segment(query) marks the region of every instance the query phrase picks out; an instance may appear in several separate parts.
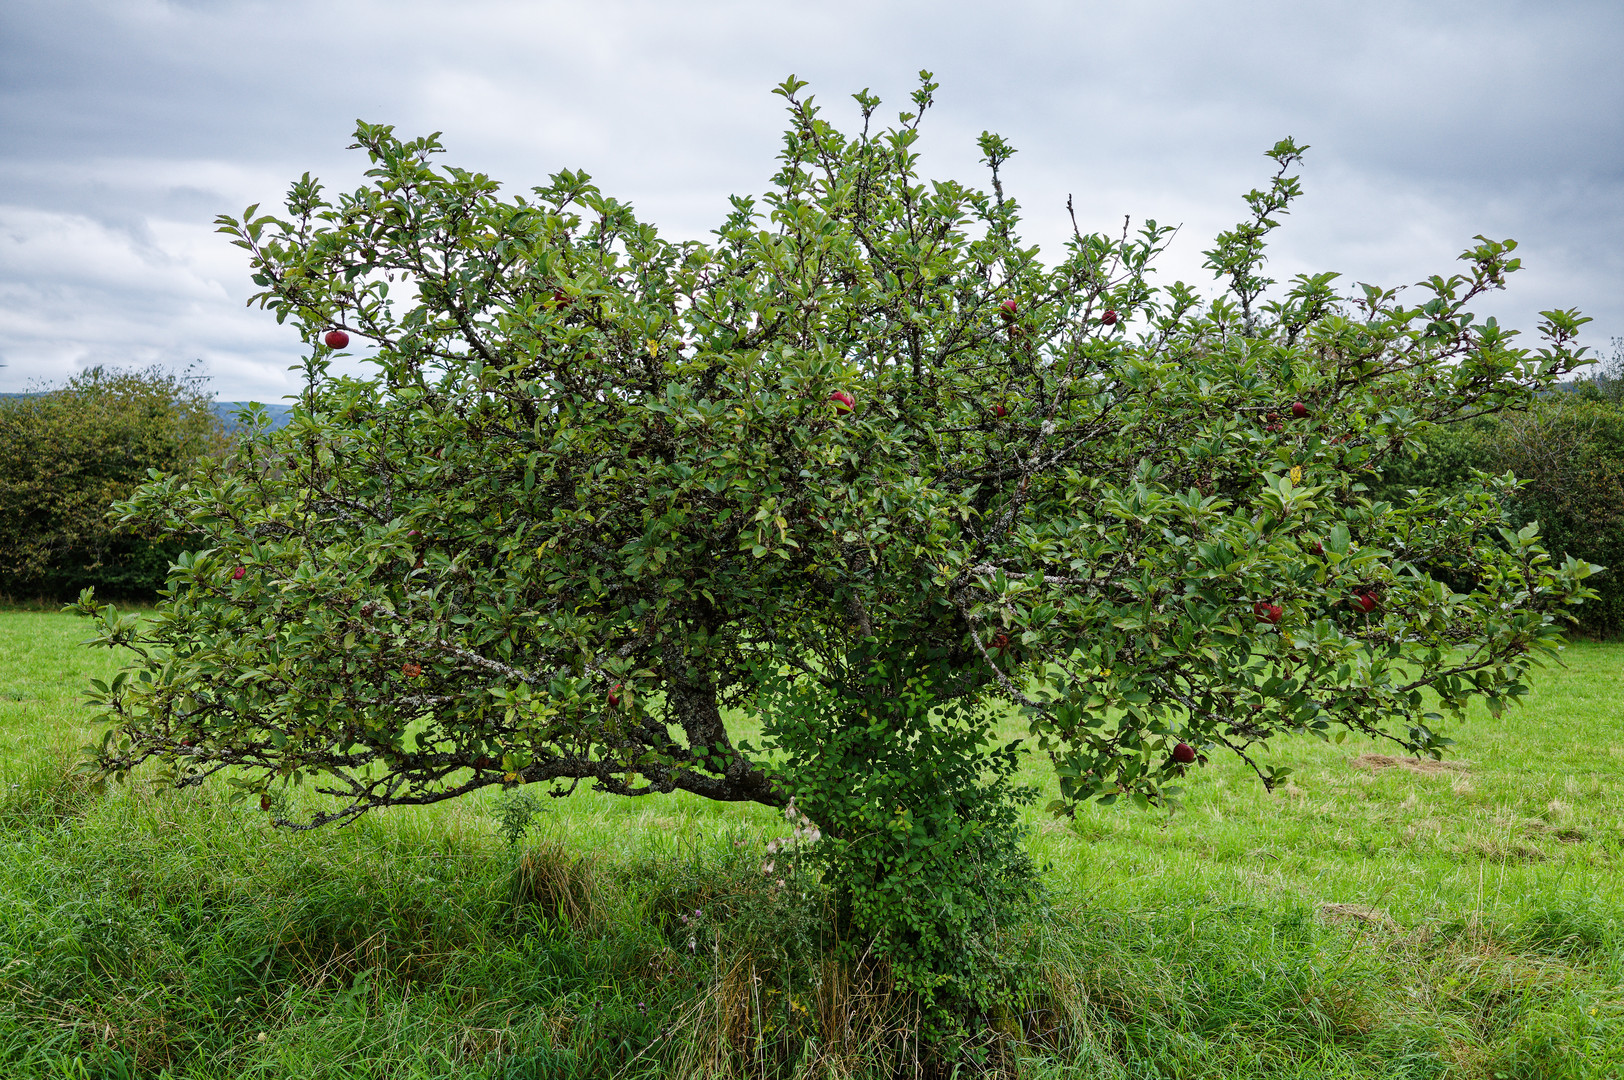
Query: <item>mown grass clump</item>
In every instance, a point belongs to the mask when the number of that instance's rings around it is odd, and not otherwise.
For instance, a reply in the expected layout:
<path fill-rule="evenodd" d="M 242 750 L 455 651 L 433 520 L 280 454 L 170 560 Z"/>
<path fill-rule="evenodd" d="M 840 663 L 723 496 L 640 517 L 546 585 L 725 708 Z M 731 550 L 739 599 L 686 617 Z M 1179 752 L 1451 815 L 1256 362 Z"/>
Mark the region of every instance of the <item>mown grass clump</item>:
<path fill-rule="evenodd" d="M 89 735 L 76 692 L 106 658 L 72 647 L 78 626 L 56 615 L 0 612 L 0 1075 L 26 1077 L 736 1077 L 948 1075 L 978 1065 L 1023 1078 L 1320 1077 L 1605 1078 L 1624 1072 L 1624 847 L 1618 822 L 1624 742 L 1613 713 L 1620 681 L 1619 647 L 1576 647 L 1571 671 L 1549 673 L 1530 708 L 1501 723 L 1475 719 L 1459 732 L 1461 769 L 1427 770 L 1357 761 L 1373 748 L 1300 743 L 1275 750 L 1299 766 L 1290 790 L 1267 797 L 1225 765 L 1203 772 L 1177 816 L 1090 810 L 1072 824 L 1033 818 L 1032 852 L 1048 865 L 1045 906 L 1003 938 L 1015 1007 L 967 1031 L 965 1044 L 932 1055 L 917 1044 L 918 1012 L 872 957 L 834 962 L 829 898 L 789 860 L 763 874 L 766 842 L 789 831 L 776 813 L 686 799 L 615 800 L 586 793 L 542 804 L 529 830 L 509 845 L 496 799 L 377 817 L 345 829 L 283 834 L 220 788 L 164 794 L 138 784 L 98 794 L 72 770 L 72 753 Z"/>

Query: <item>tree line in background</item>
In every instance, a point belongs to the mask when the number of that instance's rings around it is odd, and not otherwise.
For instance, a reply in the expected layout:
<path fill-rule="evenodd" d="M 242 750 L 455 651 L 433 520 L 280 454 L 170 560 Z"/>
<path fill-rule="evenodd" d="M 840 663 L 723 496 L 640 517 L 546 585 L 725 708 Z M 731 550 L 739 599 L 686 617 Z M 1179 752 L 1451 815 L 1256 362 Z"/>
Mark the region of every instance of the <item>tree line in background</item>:
<path fill-rule="evenodd" d="M 1545 395 L 1528 410 L 1436 427 L 1424 437 L 1424 449 L 1418 457 L 1395 462 L 1385 470 L 1378 494 L 1393 498 L 1406 489 L 1425 486 L 1453 492 L 1470 484 L 1474 469 L 1493 474 L 1514 473 L 1524 484 L 1509 501 L 1509 511 L 1518 526 L 1539 521 L 1546 546 L 1558 558 L 1568 553 L 1609 569 L 1588 581 L 1599 597 L 1575 609 L 1581 633 L 1596 637 L 1616 637 L 1624 632 L 1624 338 L 1614 338 L 1611 359 L 1600 363 L 1569 392 Z"/>
<path fill-rule="evenodd" d="M 169 563 L 185 546 L 183 540 L 140 535 L 107 519 L 107 508 L 147 479 L 147 469 L 175 472 L 224 447 L 227 437 L 219 413 L 198 380 L 161 370 L 111 371 L 93 367 L 53 391 L 0 397 L 0 598 L 69 600 L 87 585 L 103 596 L 151 601 L 162 586 Z M 1575 556 L 1610 568 L 1590 582 L 1601 596 L 1577 609 L 1582 633 L 1603 638 L 1624 634 L 1624 482 L 1624 338 L 1614 338 L 1612 354 L 1570 392 L 1549 395 L 1531 410 L 1435 428 L 1427 437 L 1421 457 L 1389 463 L 1377 493 L 1389 497 L 1420 485 L 1455 491 L 1469 483 L 1474 469 L 1496 474 L 1511 471 L 1526 483 L 1511 505 L 1518 525 L 1538 520 L 1552 553 Z"/>
<path fill-rule="evenodd" d="M 71 598 L 88 585 L 101 595 L 151 601 L 163 585 L 170 564 L 186 547 L 185 537 L 147 535 L 118 526 L 107 517 L 110 504 L 128 497 L 153 469 L 168 473 L 188 470 L 200 458 L 222 452 L 226 433 L 200 380 L 155 368 L 119 372 L 98 367 L 83 371 L 56 390 L 0 397 L 0 597 L 22 600 Z"/>

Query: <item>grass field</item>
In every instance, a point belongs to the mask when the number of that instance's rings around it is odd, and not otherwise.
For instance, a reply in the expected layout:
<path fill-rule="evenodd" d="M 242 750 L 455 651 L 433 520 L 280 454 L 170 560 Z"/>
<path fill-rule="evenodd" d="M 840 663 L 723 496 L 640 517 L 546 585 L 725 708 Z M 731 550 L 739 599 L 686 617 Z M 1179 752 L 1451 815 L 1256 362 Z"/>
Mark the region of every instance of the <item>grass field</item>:
<path fill-rule="evenodd" d="M 683 795 L 632 801 L 581 793 L 550 805 L 521 844 L 505 845 L 492 799 L 376 816 L 346 830 L 281 834 L 216 789 L 175 795 L 135 785 L 96 795 L 69 772 L 90 731 L 79 691 L 113 659 L 74 646 L 85 628 L 67 615 L 0 611 L 0 1077 L 561 1077 L 885 1073 L 882 1059 L 863 1067 L 863 1032 L 840 1030 L 841 996 L 872 991 L 849 974 L 797 958 L 796 948 L 819 925 L 814 903 L 765 886 L 756 868 L 766 838 L 784 833 L 782 820 L 760 808 L 714 806 Z M 1273 754 L 1298 769 L 1285 791 L 1265 795 L 1240 763 L 1218 762 L 1193 778 L 1177 815 L 1092 808 L 1067 824 L 1032 815 L 1032 850 L 1048 864 L 1049 906 L 1007 941 L 1026 989 L 1002 1062 L 1027 1077 L 1621 1078 L 1624 1070 L 1624 646 L 1581 644 L 1537 680 L 1530 705 L 1498 721 L 1477 715 L 1456 731 L 1457 757 L 1429 769 L 1374 756 L 1381 748 L 1282 740 Z"/>

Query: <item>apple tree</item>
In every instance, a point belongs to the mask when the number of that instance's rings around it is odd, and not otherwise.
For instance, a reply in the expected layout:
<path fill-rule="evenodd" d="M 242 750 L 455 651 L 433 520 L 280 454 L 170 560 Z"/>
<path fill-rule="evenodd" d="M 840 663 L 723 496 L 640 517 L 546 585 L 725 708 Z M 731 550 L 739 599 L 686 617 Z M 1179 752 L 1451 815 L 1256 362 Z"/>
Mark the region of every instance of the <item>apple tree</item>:
<path fill-rule="evenodd" d="M 133 667 L 97 693 L 110 722 L 94 761 L 117 778 L 150 761 L 175 785 L 224 774 L 290 829 L 350 821 L 374 808 L 433 803 L 496 785 L 588 786 L 634 798 L 673 792 L 798 809 L 822 830 L 812 856 L 841 898 L 843 917 L 877 946 L 901 981 L 946 1008 L 986 1008 L 997 978 L 990 936 L 1035 887 L 1020 839 L 1016 761 L 1036 752 L 1058 773 L 1058 815 L 1086 800 L 1168 804 L 1186 773 L 1215 754 L 1240 754 L 1270 786 L 1286 772 L 1257 752 L 1275 735 L 1368 736 L 1435 757 L 1447 746 L 1441 723 L 1480 697 L 1495 711 L 1524 692 L 1529 667 L 1553 655 L 1590 565 L 1550 560 L 1533 529 L 1508 530 L 1502 502 L 1514 479 L 1373 502 L 1366 482 L 1431 428 L 1518 406 L 1582 360 L 1576 312 L 1546 311 L 1538 349 L 1471 308 L 1519 267 L 1512 243 L 1477 238 L 1457 270 L 1400 291 L 1311 273 L 1280 284 L 1265 276 L 1265 240 L 1298 196 L 1299 146 L 1286 139 L 1269 151 L 1275 173 L 1207 253 L 1218 295 L 1152 278 L 1169 226 L 1074 234 L 1049 263 L 1021 237 L 1019 206 L 1004 190 L 1005 141 L 981 136 L 990 189 L 921 178 L 915 140 L 935 87 L 928 75 L 895 125 L 879 128 L 874 97 L 856 94 L 862 127 L 843 134 L 791 80 L 779 88 L 790 114 L 777 173 L 761 199 L 737 198 L 711 239 L 672 241 L 575 171 L 524 194 L 506 194 L 486 175 L 437 164 L 441 143 L 361 123 L 369 183 L 333 199 L 308 175 L 291 185 L 284 212 L 219 219 L 249 256 L 260 302 L 308 342 L 304 389 L 286 427 L 244 434 L 226 459 L 150 482 L 122 507 L 129 521 L 208 537 L 174 565 L 158 611 L 140 620 L 84 597 L 104 644 L 134 650 Z M 364 377 L 334 372 L 333 328 L 366 347 Z M 321 797 L 290 803 L 281 789 L 301 783 Z"/>

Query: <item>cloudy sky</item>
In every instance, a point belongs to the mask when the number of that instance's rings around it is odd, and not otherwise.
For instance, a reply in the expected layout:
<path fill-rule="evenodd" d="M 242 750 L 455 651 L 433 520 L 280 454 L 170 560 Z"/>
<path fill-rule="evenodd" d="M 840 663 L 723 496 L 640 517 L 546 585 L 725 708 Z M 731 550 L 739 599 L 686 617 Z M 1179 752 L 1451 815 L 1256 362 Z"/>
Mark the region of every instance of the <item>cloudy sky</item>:
<path fill-rule="evenodd" d="M 1539 309 L 1576 306 L 1594 317 L 1587 343 L 1603 348 L 1624 331 L 1624 4 L 1620 0 L 1232 2 L 1228 0 L 1007 0 L 1003 3 L 774 0 L 604 0 L 434 3 L 421 0 L 5 0 L 0 6 L 0 365 L 0 392 L 59 382 L 89 364 L 201 366 L 220 398 L 275 401 L 290 390 L 301 347 L 291 330 L 243 304 L 251 289 L 241 252 L 212 230 L 213 215 L 279 199 L 288 181 L 306 170 L 341 188 L 359 184 L 361 164 L 346 148 L 355 119 L 392 123 L 402 135 L 443 131 L 450 162 L 487 172 L 520 191 L 562 168 L 581 168 L 675 237 L 701 237 L 722 218 L 728 193 L 758 193 L 772 171 L 783 114 L 771 88 L 791 73 L 808 80 L 833 120 L 855 115 L 849 93 L 868 87 L 899 109 L 923 68 L 942 84 L 923 139 L 926 173 L 980 182 L 973 137 L 994 129 L 1020 148 L 1006 175 L 1036 242 L 1057 242 L 1070 193 L 1085 227 L 1116 228 L 1124 215 L 1183 224 L 1163 272 L 1207 283 L 1199 251 L 1241 213 L 1240 195 L 1269 174 L 1262 151 L 1287 134 L 1309 144 L 1304 199 L 1272 250 L 1275 277 L 1312 269 L 1391 286 L 1446 272 L 1476 233 L 1519 240 L 1526 267 L 1489 309 L 1513 326 L 1532 328 Z"/>

